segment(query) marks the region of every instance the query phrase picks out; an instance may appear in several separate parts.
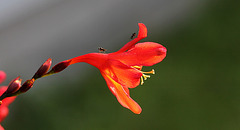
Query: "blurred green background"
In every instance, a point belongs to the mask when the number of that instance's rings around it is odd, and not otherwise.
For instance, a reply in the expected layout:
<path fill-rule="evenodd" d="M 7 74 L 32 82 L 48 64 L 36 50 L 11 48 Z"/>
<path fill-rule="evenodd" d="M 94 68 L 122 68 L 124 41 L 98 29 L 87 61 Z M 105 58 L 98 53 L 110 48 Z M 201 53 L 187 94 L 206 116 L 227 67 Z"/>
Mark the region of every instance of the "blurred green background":
<path fill-rule="evenodd" d="M 212 0 L 207 3 L 202 10 L 195 15 L 188 17 L 185 21 L 172 26 L 170 30 L 163 30 L 157 26 L 151 26 L 151 23 L 145 20 L 149 33 L 147 38 L 141 41 L 152 41 L 160 43 L 168 49 L 167 57 L 162 62 L 151 67 L 143 67 L 145 71 L 155 68 L 156 74 L 146 81 L 144 85 L 131 90 L 131 96 L 135 101 L 139 103 L 143 110 L 140 115 L 136 115 L 129 110 L 121 106 L 109 90 L 103 78 L 97 69 L 84 63 L 77 64 L 70 67 L 63 72 L 49 78 L 45 78 L 38 80 L 32 89 L 36 89 L 45 86 L 45 88 L 34 91 L 30 90 L 28 93 L 19 96 L 16 100 L 10 107 L 10 114 L 2 124 L 5 128 L 10 130 L 19 129 L 32 129 L 36 130 L 51 129 L 61 130 L 70 129 L 108 129 L 115 130 L 126 129 L 133 130 L 138 129 L 189 130 L 235 130 L 240 129 L 240 96 L 239 77 L 240 71 L 239 67 L 240 19 L 240 1 L 234 0 L 222 0 L 216 1 Z M 81 79 L 75 76 L 66 78 L 64 75 L 68 71 L 72 71 L 81 75 Z M 116 46 L 113 50 L 119 49 L 124 43 L 115 41 Z M 87 71 L 82 72 L 76 68 L 83 65 Z M 44 82 L 50 80 L 60 81 L 49 84 Z M 159 34 L 158 29 L 165 33 Z"/>

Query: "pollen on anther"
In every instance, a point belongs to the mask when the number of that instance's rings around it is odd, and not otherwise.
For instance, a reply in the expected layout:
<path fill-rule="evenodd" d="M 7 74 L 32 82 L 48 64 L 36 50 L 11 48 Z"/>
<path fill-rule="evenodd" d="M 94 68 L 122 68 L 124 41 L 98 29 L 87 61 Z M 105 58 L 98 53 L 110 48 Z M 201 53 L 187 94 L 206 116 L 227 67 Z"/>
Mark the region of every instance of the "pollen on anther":
<path fill-rule="evenodd" d="M 155 74 L 155 70 L 153 68 L 152 70 L 152 74 Z"/>

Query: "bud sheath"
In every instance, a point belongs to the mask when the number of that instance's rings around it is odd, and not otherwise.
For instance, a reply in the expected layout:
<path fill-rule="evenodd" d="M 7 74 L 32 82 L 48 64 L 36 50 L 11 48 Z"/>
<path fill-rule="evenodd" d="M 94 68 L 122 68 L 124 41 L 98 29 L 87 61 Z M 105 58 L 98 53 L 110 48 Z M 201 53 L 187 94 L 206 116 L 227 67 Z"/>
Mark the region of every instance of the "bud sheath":
<path fill-rule="evenodd" d="M 6 94 L 13 94 L 17 91 L 18 91 L 21 86 L 21 79 L 19 79 L 20 77 L 21 76 L 18 77 L 10 82 L 10 83 L 7 90 L 6 89 Z"/>
<path fill-rule="evenodd" d="M 54 66 L 50 72 L 49 71 L 50 74 L 55 73 L 61 72 L 62 71 L 70 65 L 71 60 L 65 60 L 67 61 L 63 61 Z"/>
<path fill-rule="evenodd" d="M 42 65 L 38 70 L 33 77 L 35 79 L 39 78 L 46 74 L 50 67 L 52 63 L 52 59 L 50 58 L 43 64 Z"/>
<path fill-rule="evenodd" d="M 35 80 L 34 78 L 29 80 L 28 80 L 24 82 L 22 86 L 19 90 L 21 93 L 28 91 L 33 85 Z"/>

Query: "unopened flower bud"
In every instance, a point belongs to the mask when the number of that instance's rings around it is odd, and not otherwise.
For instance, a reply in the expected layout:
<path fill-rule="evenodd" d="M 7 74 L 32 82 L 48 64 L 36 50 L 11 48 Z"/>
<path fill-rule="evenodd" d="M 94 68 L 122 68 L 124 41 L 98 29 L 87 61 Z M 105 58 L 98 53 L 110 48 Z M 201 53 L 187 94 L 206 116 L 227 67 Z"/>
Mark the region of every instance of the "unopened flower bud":
<path fill-rule="evenodd" d="M 32 87 L 34 83 L 35 79 L 34 78 L 26 81 L 25 81 L 19 90 L 21 93 L 28 91 L 31 87 L 32 89 Z"/>
<path fill-rule="evenodd" d="M 39 78 L 46 74 L 50 67 L 52 62 L 52 59 L 50 58 L 43 64 L 42 65 L 38 70 L 33 77 L 35 79 Z"/>
<path fill-rule="evenodd" d="M 6 94 L 12 94 L 19 90 L 19 89 L 21 86 L 21 81 L 23 80 L 19 79 L 20 77 L 21 76 L 18 77 L 10 82 L 10 83 L 7 90 L 6 89 Z"/>
<path fill-rule="evenodd" d="M 60 72 L 66 68 L 70 65 L 71 60 L 65 60 L 67 61 L 63 61 L 54 66 L 50 72 L 49 71 L 50 75 L 52 73 L 56 73 Z"/>

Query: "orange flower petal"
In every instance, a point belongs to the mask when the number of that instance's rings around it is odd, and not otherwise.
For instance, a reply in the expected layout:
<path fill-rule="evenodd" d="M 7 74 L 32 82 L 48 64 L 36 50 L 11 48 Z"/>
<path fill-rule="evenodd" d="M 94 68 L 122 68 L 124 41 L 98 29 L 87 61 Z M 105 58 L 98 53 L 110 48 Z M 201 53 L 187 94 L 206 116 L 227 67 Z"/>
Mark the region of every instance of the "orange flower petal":
<path fill-rule="evenodd" d="M 134 39 L 123 46 L 119 51 L 115 52 L 116 53 L 124 52 L 133 47 L 137 42 L 146 37 L 147 37 L 147 30 L 146 26 L 142 23 L 138 23 L 139 29 L 138 36 Z"/>
<path fill-rule="evenodd" d="M 4 130 L 4 129 L 0 124 L 0 130 Z"/>
<path fill-rule="evenodd" d="M 133 88 L 139 85 L 140 81 L 140 77 L 142 76 L 142 73 L 138 70 L 129 66 L 128 66 L 124 64 L 119 61 L 115 60 L 108 60 L 109 64 L 107 69 L 105 69 L 105 73 L 113 79 L 118 82 L 122 85 L 127 87 L 129 88 Z"/>
<path fill-rule="evenodd" d="M 121 85 L 114 80 L 110 77 L 111 76 L 106 75 L 103 71 L 102 74 L 107 83 L 108 86 L 111 91 L 116 97 L 119 102 L 122 106 L 127 108 L 129 109 L 136 114 L 140 114 L 142 110 L 140 106 L 131 98 Z"/>
<path fill-rule="evenodd" d="M 167 49 L 161 45 L 157 43 L 151 42 L 145 42 L 143 43 L 139 43 L 137 44 L 132 48 L 126 52 L 116 54 L 112 55 L 111 55 L 113 59 L 117 59 L 121 61 L 123 63 L 130 66 L 151 66 L 162 61 L 165 58 Z"/>
<path fill-rule="evenodd" d="M 8 97 L 2 100 L 2 102 L 1 106 L 6 106 L 6 107 L 15 100 L 16 96 L 12 96 L 14 97 Z M 5 86 L 3 87 L 1 87 L 0 90 L 0 95 L 2 95 L 7 89 L 7 87 Z"/>
<path fill-rule="evenodd" d="M 8 108 L 7 108 L 10 103 L 13 102 L 16 97 L 10 97 L 6 98 L 2 100 L 2 104 L 0 106 L 0 122 L 2 122 L 8 114 L 9 111 Z M 1 87 L 0 90 L 0 95 L 2 95 L 7 89 L 7 87 Z"/>
<path fill-rule="evenodd" d="M 0 122 L 1 122 L 5 119 L 9 112 L 8 108 L 5 106 L 0 106 Z"/>
<path fill-rule="evenodd" d="M 0 83 L 1 83 L 5 80 L 6 76 L 6 73 L 5 72 L 0 70 Z"/>

